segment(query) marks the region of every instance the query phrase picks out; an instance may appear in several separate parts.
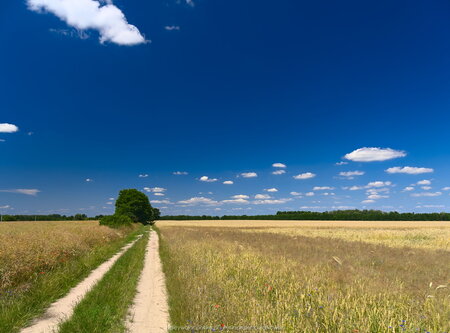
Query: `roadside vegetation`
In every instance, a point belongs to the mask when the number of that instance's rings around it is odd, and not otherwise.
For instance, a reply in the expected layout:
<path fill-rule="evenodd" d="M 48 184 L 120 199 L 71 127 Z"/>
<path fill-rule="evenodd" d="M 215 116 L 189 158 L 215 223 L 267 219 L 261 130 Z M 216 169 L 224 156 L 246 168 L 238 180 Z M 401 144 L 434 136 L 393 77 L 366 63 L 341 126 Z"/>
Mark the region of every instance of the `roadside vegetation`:
<path fill-rule="evenodd" d="M 254 326 L 279 328 L 287 332 L 447 332 L 450 328 L 450 298 L 448 286 L 450 275 L 450 251 L 413 248 L 398 248 L 358 241 L 332 238 L 325 232 L 321 238 L 319 229 L 314 237 L 306 237 L 300 234 L 290 235 L 249 229 L 206 227 L 172 227 L 161 223 L 159 231 L 161 235 L 161 253 L 169 296 L 170 313 L 173 326 L 211 326 L 218 329 L 235 326 Z M 369 236 L 372 229 L 364 229 Z"/>
<path fill-rule="evenodd" d="M 113 229 L 90 222 L 38 222 L 4 223 L 0 224 L 0 333 L 7 333 L 16 332 L 32 319 L 43 312 L 52 302 L 63 296 L 95 268 L 114 254 L 125 244 L 133 239 L 138 234 L 142 232 L 143 226 L 136 224 L 128 227 Z"/>
<path fill-rule="evenodd" d="M 125 332 L 126 330 L 125 323 L 128 309 L 131 305 L 136 292 L 136 288 L 140 274 L 143 268 L 145 252 L 148 241 L 148 233 L 149 227 L 145 227 L 146 231 L 143 237 L 134 244 L 113 266 L 105 275 L 102 279 L 85 297 L 76 307 L 72 316 L 69 320 L 60 325 L 59 333 L 67 333 L 88 332 L 92 333 Z"/>

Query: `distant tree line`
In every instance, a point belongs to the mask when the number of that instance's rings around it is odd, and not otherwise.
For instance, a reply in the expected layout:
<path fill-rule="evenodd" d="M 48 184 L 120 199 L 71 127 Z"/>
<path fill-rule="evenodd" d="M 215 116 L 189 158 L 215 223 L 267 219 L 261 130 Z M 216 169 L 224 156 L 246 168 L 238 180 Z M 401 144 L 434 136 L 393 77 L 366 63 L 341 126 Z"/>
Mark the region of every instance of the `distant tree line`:
<path fill-rule="evenodd" d="M 100 219 L 103 215 L 94 216 L 96 217 L 89 217 L 85 214 L 65 215 L 56 214 L 42 215 L 12 215 L 6 214 L 8 215 L 2 215 L 2 220 L 5 221 L 75 221 L 92 220 L 96 220 Z"/>
<path fill-rule="evenodd" d="M 366 221 L 450 221 L 450 213 L 440 212 L 442 213 L 412 213 L 386 212 L 378 210 L 336 210 L 334 211 L 317 212 L 309 211 L 280 211 L 273 215 L 225 215 L 221 217 L 217 216 L 209 216 L 205 215 L 199 216 L 180 215 L 172 216 L 167 215 L 160 217 L 160 220 L 343 220 Z"/>

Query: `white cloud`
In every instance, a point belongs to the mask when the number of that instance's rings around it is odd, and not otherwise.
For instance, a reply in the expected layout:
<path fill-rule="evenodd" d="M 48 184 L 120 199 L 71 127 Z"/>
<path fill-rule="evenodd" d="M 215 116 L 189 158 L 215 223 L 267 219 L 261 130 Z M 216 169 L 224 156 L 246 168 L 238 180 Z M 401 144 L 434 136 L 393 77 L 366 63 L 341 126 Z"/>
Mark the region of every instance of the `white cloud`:
<path fill-rule="evenodd" d="M 410 195 L 413 197 L 434 197 L 442 195 L 442 192 L 422 192 L 420 193 L 414 193 Z"/>
<path fill-rule="evenodd" d="M 227 203 L 232 204 L 249 204 L 249 201 L 244 198 L 234 198 L 236 199 L 228 200 L 223 200 L 222 203 L 229 204 Z"/>
<path fill-rule="evenodd" d="M 385 170 L 385 172 L 392 174 L 400 173 L 409 174 L 413 174 L 413 175 L 426 173 L 430 173 L 434 172 L 434 169 L 430 168 L 418 167 L 412 167 L 407 166 L 403 167 L 392 167 Z"/>
<path fill-rule="evenodd" d="M 223 184 L 227 185 L 231 185 L 235 183 L 234 182 L 230 180 L 226 180 L 228 181 L 224 181 Z"/>
<path fill-rule="evenodd" d="M 292 201 L 292 199 L 288 198 L 284 199 L 275 199 L 257 200 L 253 201 L 253 204 L 257 205 L 272 204 L 283 204 L 287 202 Z"/>
<path fill-rule="evenodd" d="M 315 186 L 313 189 L 313 191 L 328 190 L 332 190 L 335 188 L 333 187 L 325 186 L 319 187 L 321 186 Z"/>
<path fill-rule="evenodd" d="M 266 194 L 257 194 L 256 196 L 255 194 L 255 199 L 269 199 L 271 198 L 270 195 Z"/>
<path fill-rule="evenodd" d="M 108 205 L 112 205 L 115 204 L 111 201 L 105 203 Z"/>
<path fill-rule="evenodd" d="M 370 200 L 375 200 L 383 198 L 389 198 L 389 196 L 376 194 L 371 194 L 366 197 Z"/>
<path fill-rule="evenodd" d="M 422 181 L 418 181 L 417 184 L 418 185 L 431 185 L 431 181 L 429 180 L 420 180 Z"/>
<path fill-rule="evenodd" d="M 17 126 L 9 123 L 0 123 L 0 133 L 13 133 L 18 131 L 20 129 Z"/>
<path fill-rule="evenodd" d="M 172 31 L 176 31 L 180 30 L 180 27 L 178 26 L 173 25 L 171 26 L 167 26 L 163 27 L 166 29 L 164 30 Z"/>
<path fill-rule="evenodd" d="M 444 205 L 423 205 L 421 206 L 416 206 L 416 208 L 423 208 L 421 207 L 426 208 L 443 208 L 446 206 Z"/>
<path fill-rule="evenodd" d="M 219 179 L 214 178 L 210 178 L 207 176 L 201 176 L 199 180 L 203 182 L 215 182 Z"/>
<path fill-rule="evenodd" d="M 322 195 L 327 196 L 333 196 L 336 194 L 332 192 L 325 192 L 323 193 L 322 194 Z"/>
<path fill-rule="evenodd" d="M 69 25 L 79 30 L 97 30 L 100 35 L 100 42 L 103 43 L 108 41 L 120 45 L 135 45 L 147 42 L 136 26 L 128 23 L 126 17 L 119 8 L 112 4 L 112 0 L 107 0 L 105 4 L 95 0 L 26 0 L 30 10 L 40 13 L 45 12 L 49 12 L 55 15 Z"/>
<path fill-rule="evenodd" d="M 366 188 L 377 187 L 381 187 L 388 186 L 392 185 L 392 182 L 388 181 L 375 181 L 373 182 L 369 182 L 366 186 Z"/>
<path fill-rule="evenodd" d="M 343 165 L 347 165 L 348 163 L 349 162 L 342 161 L 340 162 L 335 163 L 335 165 L 339 166 Z"/>
<path fill-rule="evenodd" d="M 85 179 L 86 182 L 93 182 L 94 180 L 90 178 Z"/>
<path fill-rule="evenodd" d="M 389 148 L 364 147 L 363 147 L 345 155 L 344 158 L 352 161 L 359 162 L 383 161 L 392 159 L 406 156 L 406 153 L 403 151 L 396 150 Z"/>
<path fill-rule="evenodd" d="M 301 206 L 300 209 L 322 209 L 326 207 L 316 206 Z"/>
<path fill-rule="evenodd" d="M 142 178 L 146 178 L 150 175 L 146 174 L 139 174 L 139 176 L 137 177 Z"/>
<path fill-rule="evenodd" d="M 116 199 L 112 197 L 107 200 L 113 201 Z"/>
<path fill-rule="evenodd" d="M 345 177 L 352 179 L 356 176 L 360 176 L 365 174 L 365 172 L 363 171 L 359 171 L 355 170 L 357 171 L 353 171 L 341 172 L 339 174 L 340 176 Z"/>
<path fill-rule="evenodd" d="M 214 205 L 218 204 L 218 202 L 209 198 L 201 197 L 194 197 L 186 200 L 178 201 L 179 204 L 192 205 L 202 204 L 207 205 Z"/>
<path fill-rule="evenodd" d="M 306 195 L 304 196 L 306 196 L 310 197 L 315 195 L 314 192 L 308 192 L 304 194 Z"/>
<path fill-rule="evenodd" d="M 286 165 L 282 163 L 275 163 L 271 165 L 273 166 L 271 167 L 280 168 L 286 168 Z"/>
<path fill-rule="evenodd" d="M 165 194 L 160 192 L 158 192 L 153 194 L 156 196 L 165 196 Z"/>
<path fill-rule="evenodd" d="M 194 0 L 186 0 L 186 4 L 192 7 L 196 6 L 194 5 L 196 4 L 192 1 Z"/>
<path fill-rule="evenodd" d="M 402 190 L 406 192 L 409 191 L 413 191 L 414 189 L 414 187 L 413 186 L 410 186 L 406 187 Z"/>
<path fill-rule="evenodd" d="M 362 203 L 374 203 L 375 201 L 376 200 L 366 199 L 368 200 L 363 200 Z"/>
<path fill-rule="evenodd" d="M 291 195 L 296 196 L 300 196 L 303 194 L 298 192 L 292 191 L 294 192 L 290 192 Z"/>
<path fill-rule="evenodd" d="M 0 139 L 0 142 L 6 142 L 6 140 L 4 139 Z"/>
<path fill-rule="evenodd" d="M 287 172 L 284 170 L 275 170 L 277 171 L 273 171 L 272 174 L 277 175 L 285 174 Z"/>
<path fill-rule="evenodd" d="M 172 173 L 174 174 L 172 175 L 188 175 L 188 172 L 182 171 L 177 171 Z"/>
<path fill-rule="evenodd" d="M 161 187 L 155 187 L 151 188 L 149 187 L 144 187 L 144 190 L 147 192 L 157 193 L 161 193 L 166 191 L 166 189 Z"/>
<path fill-rule="evenodd" d="M 0 206 L 0 209 L 8 209 L 11 207 L 8 205 L 3 205 L 5 206 Z"/>
<path fill-rule="evenodd" d="M 441 189 L 444 191 L 449 191 L 450 189 L 450 187 L 445 187 Z"/>
<path fill-rule="evenodd" d="M 249 197 L 250 196 L 246 195 L 238 194 L 240 195 L 235 195 L 231 197 L 234 199 L 248 199 Z"/>
<path fill-rule="evenodd" d="M 22 194 L 35 196 L 36 195 L 41 191 L 37 189 L 11 189 L 9 190 L 0 190 L 0 192 L 17 193 Z"/>
<path fill-rule="evenodd" d="M 427 190 L 427 191 L 433 188 L 430 186 L 423 186 L 421 187 L 423 190 Z"/>
<path fill-rule="evenodd" d="M 252 178 L 257 177 L 257 173 L 253 172 L 249 172 L 245 173 L 241 173 L 241 176 L 244 178 Z"/>
<path fill-rule="evenodd" d="M 270 188 L 268 189 L 264 189 L 264 191 L 271 192 L 278 192 L 278 189 L 274 188 Z"/>
<path fill-rule="evenodd" d="M 168 200 L 151 200 L 150 203 L 153 204 L 171 204 L 173 203 Z"/>
<path fill-rule="evenodd" d="M 299 174 L 295 176 L 293 176 L 293 178 L 298 180 L 299 179 L 307 179 L 314 178 L 316 175 L 315 174 L 310 172 L 306 172 L 306 173 Z"/>

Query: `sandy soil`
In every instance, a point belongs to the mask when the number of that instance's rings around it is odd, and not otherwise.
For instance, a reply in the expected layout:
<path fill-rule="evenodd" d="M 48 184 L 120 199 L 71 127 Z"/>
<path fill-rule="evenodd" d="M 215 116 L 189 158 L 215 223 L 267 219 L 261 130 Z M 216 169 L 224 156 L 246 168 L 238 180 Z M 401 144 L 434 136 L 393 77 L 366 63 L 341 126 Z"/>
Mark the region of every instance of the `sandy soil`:
<path fill-rule="evenodd" d="M 450 221 L 305 221 L 275 220 L 205 220 L 177 221 L 163 220 L 161 221 L 157 221 L 157 225 L 161 227 L 179 227 L 183 226 L 188 227 L 240 227 L 244 228 L 275 227 L 319 227 L 323 227 L 330 228 L 334 227 L 347 228 L 427 228 L 446 227 L 450 228 Z"/>
<path fill-rule="evenodd" d="M 126 325 L 130 333 L 160 333 L 167 332 L 169 327 L 169 318 L 166 291 L 165 280 L 159 255 L 159 239 L 156 232 L 151 232 L 149 241 L 146 252 L 144 266 L 137 288 L 137 294 L 131 307 L 129 313 L 129 319 Z"/>
<path fill-rule="evenodd" d="M 71 289 L 66 296 L 53 303 L 42 317 L 35 320 L 32 325 L 21 330 L 21 333 L 49 333 L 56 332 L 59 324 L 69 318 L 73 313 L 75 307 L 83 298 L 97 283 L 113 265 L 137 240 L 137 239 L 122 248 L 121 250 L 108 260 L 91 272 L 89 276 L 75 287 Z"/>

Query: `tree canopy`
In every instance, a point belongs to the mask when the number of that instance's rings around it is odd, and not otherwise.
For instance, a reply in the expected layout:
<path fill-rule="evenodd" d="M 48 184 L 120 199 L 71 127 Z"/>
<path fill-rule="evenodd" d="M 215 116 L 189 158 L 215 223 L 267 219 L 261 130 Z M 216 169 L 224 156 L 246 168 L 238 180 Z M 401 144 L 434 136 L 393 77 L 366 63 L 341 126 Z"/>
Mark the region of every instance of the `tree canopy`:
<path fill-rule="evenodd" d="M 154 220 L 154 210 L 151 205 L 147 196 L 143 193 L 135 189 L 125 189 L 120 191 L 115 206 L 116 207 L 115 214 L 118 215 L 122 215 L 130 217 L 134 222 L 149 223 Z"/>

